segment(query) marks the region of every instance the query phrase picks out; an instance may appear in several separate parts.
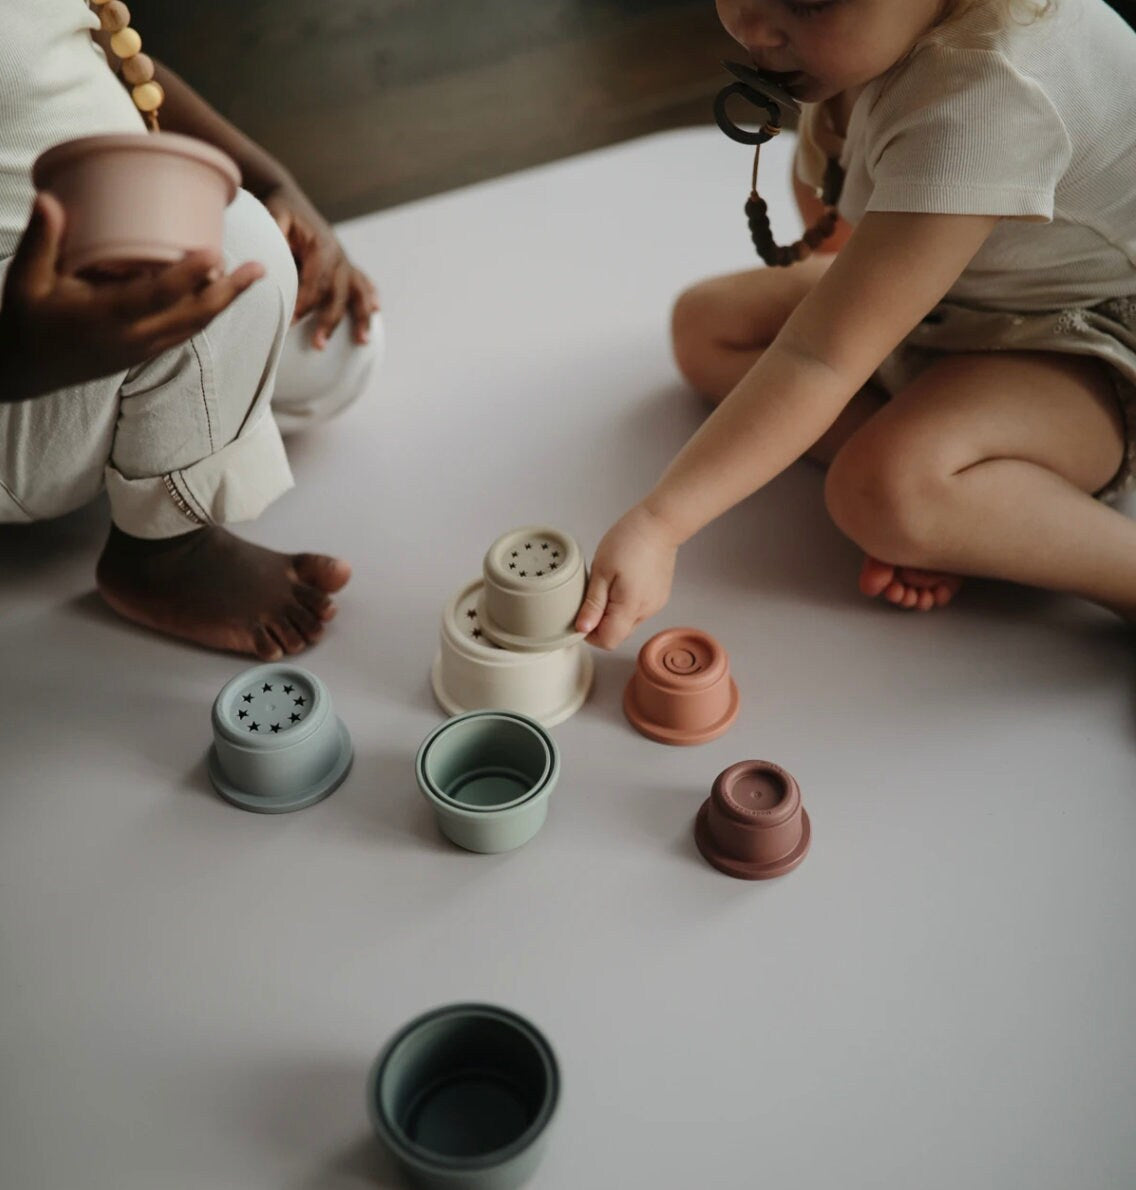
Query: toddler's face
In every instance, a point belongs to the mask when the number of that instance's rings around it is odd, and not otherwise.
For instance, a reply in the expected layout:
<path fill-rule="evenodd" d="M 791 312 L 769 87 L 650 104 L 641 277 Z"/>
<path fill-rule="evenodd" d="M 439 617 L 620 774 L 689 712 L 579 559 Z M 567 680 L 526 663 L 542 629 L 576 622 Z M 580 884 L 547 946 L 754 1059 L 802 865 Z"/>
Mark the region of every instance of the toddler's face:
<path fill-rule="evenodd" d="M 885 72 L 905 55 L 917 39 L 939 19 L 947 0 L 716 0 L 719 17 L 728 33 L 748 50 L 757 69 L 769 74 L 800 101 L 817 102 L 867 82 Z"/>

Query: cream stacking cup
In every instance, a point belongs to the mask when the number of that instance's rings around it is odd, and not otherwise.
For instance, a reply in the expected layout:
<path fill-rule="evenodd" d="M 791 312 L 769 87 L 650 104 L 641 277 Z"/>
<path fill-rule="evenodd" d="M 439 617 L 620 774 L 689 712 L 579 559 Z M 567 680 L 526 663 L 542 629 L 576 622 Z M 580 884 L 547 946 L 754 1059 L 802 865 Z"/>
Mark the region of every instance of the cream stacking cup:
<path fill-rule="evenodd" d="M 98 270 L 126 273 L 139 268 L 175 262 L 193 249 L 221 250 L 224 210 L 235 196 L 241 180 L 238 168 L 225 153 L 199 140 L 178 134 L 142 132 L 91 136 L 62 143 L 43 153 L 32 167 L 35 188 L 53 193 L 64 207 L 66 218 L 61 264 L 63 272 L 76 273 Z"/>
<path fill-rule="evenodd" d="M 482 628 L 491 640 L 504 648 L 524 652 L 546 652 L 561 649 L 582 641 L 585 636 L 574 627 L 586 590 L 587 574 L 580 548 L 569 535 L 545 526 L 529 526 L 503 535 L 488 549 L 483 562 L 484 586 L 478 608 Z"/>
<path fill-rule="evenodd" d="M 567 719 L 585 702 L 592 684 L 594 665 L 590 651 L 581 643 L 548 652 L 514 652 L 494 643 L 484 631 L 479 611 L 485 585 L 478 580 L 456 593 L 443 612 L 439 648 L 432 670 L 432 688 L 439 703 L 451 716 L 478 709 L 491 708 L 519 712 L 549 728 Z"/>

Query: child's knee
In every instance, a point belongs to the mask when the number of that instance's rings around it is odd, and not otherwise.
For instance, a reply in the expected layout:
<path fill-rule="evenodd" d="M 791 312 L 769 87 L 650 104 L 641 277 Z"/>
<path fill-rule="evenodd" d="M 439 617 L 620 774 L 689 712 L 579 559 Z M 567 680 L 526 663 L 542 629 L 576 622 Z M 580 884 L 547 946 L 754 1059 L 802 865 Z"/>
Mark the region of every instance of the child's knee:
<path fill-rule="evenodd" d="M 708 387 L 708 365 L 715 348 L 715 327 L 720 327 L 723 302 L 719 287 L 712 280 L 699 283 L 681 292 L 673 305 L 671 320 L 671 333 L 672 349 L 676 365 L 683 376 L 696 390 L 705 391 Z"/>
<path fill-rule="evenodd" d="M 938 533 L 936 509 L 940 507 L 945 483 L 937 467 L 925 465 L 918 452 L 906 449 L 904 444 L 886 432 L 879 432 L 869 426 L 854 434 L 837 453 L 827 471 L 825 483 L 825 504 L 836 526 L 865 551 L 892 562 L 918 566 L 934 546 Z"/>
<path fill-rule="evenodd" d="M 384 350 L 383 324 L 380 315 L 372 316 L 369 341 L 361 345 L 354 341 L 352 323 L 346 316 L 338 325 L 321 352 L 310 345 L 317 315 L 312 314 L 293 326 L 288 333 L 281 354 L 272 403 L 273 414 L 282 433 L 289 434 L 328 420 L 356 401 L 367 389 Z"/>
<path fill-rule="evenodd" d="M 247 261 L 256 261 L 265 269 L 264 277 L 242 295 L 240 301 L 270 301 L 270 294 L 280 294 L 280 305 L 286 310 L 289 324 L 296 303 L 298 280 L 296 265 L 287 241 L 274 219 L 262 203 L 245 190 L 239 190 L 235 199 L 226 211 L 223 238 L 223 254 L 226 267 L 230 270 Z"/>

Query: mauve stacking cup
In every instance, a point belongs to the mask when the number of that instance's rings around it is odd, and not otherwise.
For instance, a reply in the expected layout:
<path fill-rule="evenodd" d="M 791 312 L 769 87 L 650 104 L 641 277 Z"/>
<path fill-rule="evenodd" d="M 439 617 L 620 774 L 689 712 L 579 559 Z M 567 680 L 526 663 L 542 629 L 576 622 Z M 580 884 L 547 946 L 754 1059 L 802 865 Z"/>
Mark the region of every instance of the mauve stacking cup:
<path fill-rule="evenodd" d="M 676 745 L 694 745 L 718 738 L 733 724 L 739 709 L 739 693 L 730 673 L 727 655 L 721 645 L 707 633 L 691 628 L 673 628 L 659 633 L 648 640 L 639 651 L 635 671 L 626 689 L 623 703 L 626 717 L 640 733 L 658 742 Z"/>
<path fill-rule="evenodd" d="M 773 878 L 789 872 L 803 861 L 811 843 L 811 823 L 803 806 L 799 786 L 789 773 L 769 761 L 749 760 L 736 763 L 719 774 L 695 821 L 695 837 L 699 850 L 710 864 L 732 877 L 754 880 Z"/>
<path fill-rule="evenodd" d="M 560 1093 L 560 1076 L 555 1054 L 543 1034 L 522 1017 L 503 1008 L 482 1004 L 459 1004 L 431 1011 L 410 1022 L 389 1042 L 372 1067 L 367 1089 L 367 1110 L 375 1132 L 407 1176 L 425 1190 L 517 1190 L 531 1178 L 541 1160 Z"/>
<path fill-rule="evenodd" d="M 181 134 L 140 132 L 91 136 L 62 143 L 41 154 L 32 168 L 35 188 L 53 193 L 65 208 L 66 220 L 61 265 L 63 272 L 80 273 L 95 269 L 126 273 L 138 268 L 175 262 L 191 250 L 210 249 L 221 252 L 224 210 L 236 195 L 241 175 L 233 160 L 214 146 Z"/>

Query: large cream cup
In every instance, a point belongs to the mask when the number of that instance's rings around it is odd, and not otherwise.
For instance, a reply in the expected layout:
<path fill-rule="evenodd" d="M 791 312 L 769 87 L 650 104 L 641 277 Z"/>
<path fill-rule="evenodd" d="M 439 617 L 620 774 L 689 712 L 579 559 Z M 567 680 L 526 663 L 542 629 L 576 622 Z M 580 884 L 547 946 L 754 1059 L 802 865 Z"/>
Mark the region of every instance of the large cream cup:
<path fill-rule="evenodd" d="M 432 673 L 432 684 L 437 701 L 451 716 L 482 708 L 495 708 L 520 712 L 549 727 L 564 721 L 584 703 L 591 686 L 595 666 L 588 648 L 579 644 L 548 652 L 517 653 L 491 644 L 483 632 L 480 639 L 471 635 L 479 623 L 475 613 L 484 587 L 478 580 L 457 593 L 443 612 L 439 650 Z"/>

